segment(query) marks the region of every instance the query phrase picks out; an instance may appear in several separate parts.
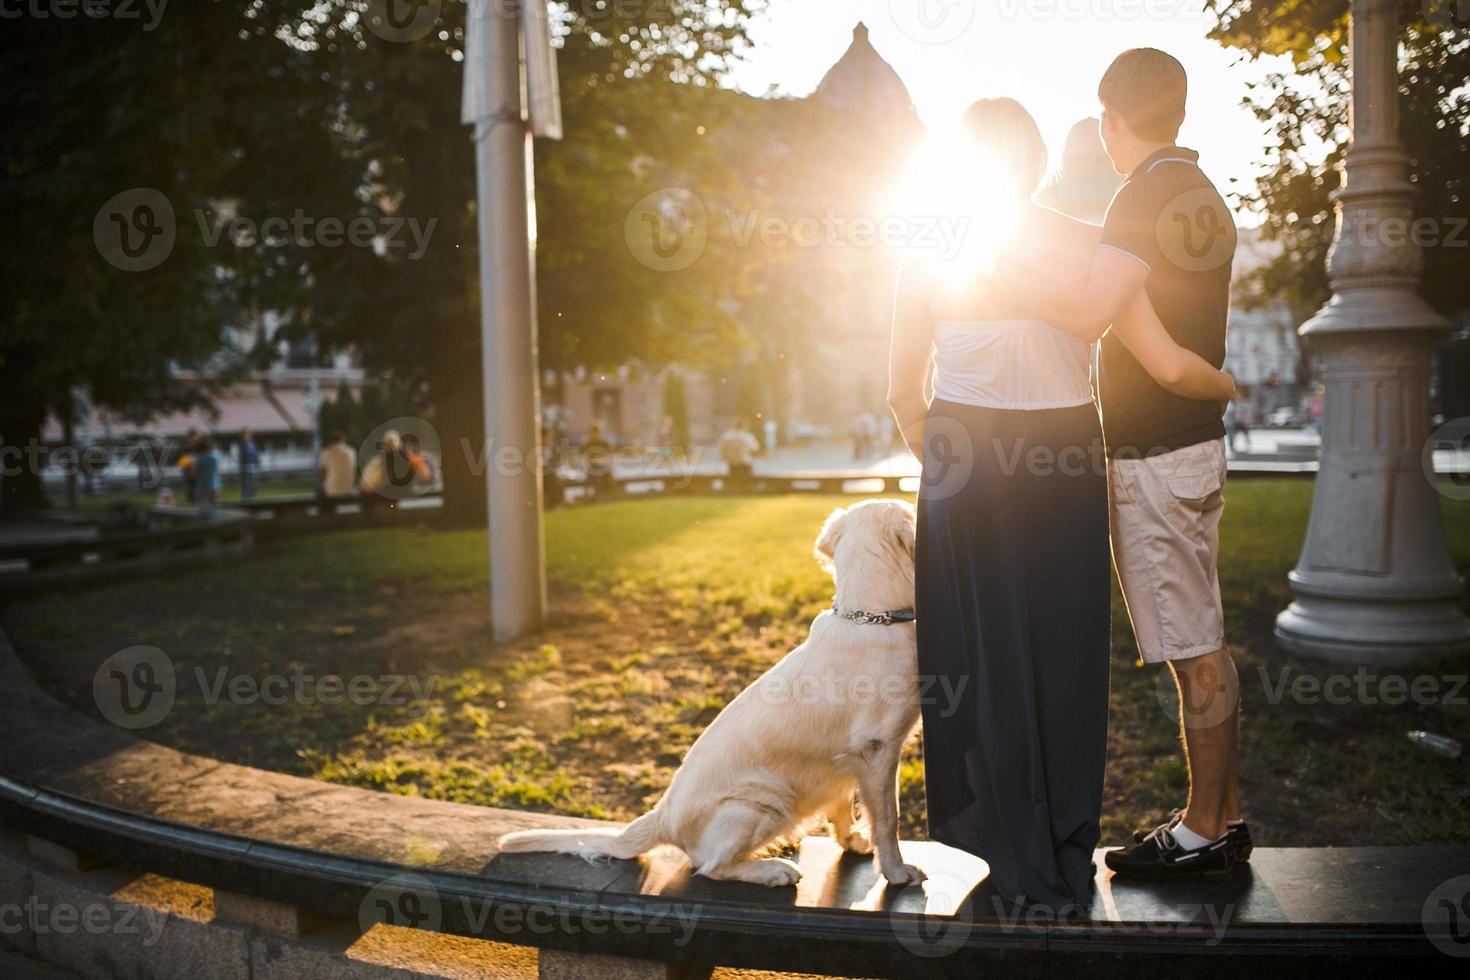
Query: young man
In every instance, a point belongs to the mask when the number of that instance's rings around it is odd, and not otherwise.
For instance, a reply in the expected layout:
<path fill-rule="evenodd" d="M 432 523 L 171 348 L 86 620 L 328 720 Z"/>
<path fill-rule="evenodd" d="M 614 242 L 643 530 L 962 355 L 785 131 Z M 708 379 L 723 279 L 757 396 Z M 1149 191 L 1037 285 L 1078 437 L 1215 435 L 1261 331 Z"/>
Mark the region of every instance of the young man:
<path fill-rule="evenodd" d="M 1143 661 L 1170 665 L 1178 690 L 1190 788 L 1187 804 L 1172 820 L 1124 848 L 1108 852 L 1106 862 L 1116 873 L 1155 877 L 1224 871 L 1249 858 L 1252 839 L 1240 816 L 1236 779 L 1238 682 L 1233 662 L 1224 648 L 1223 615 L 1217 576 L 1218 527 L 1226 468 L 1221 405 L 1174 396 L 1155 383 L 1117 337 L 1102 336 L 1098 383 L 1108 454 L 1114 560 Z M 1216 365 L 1223 364 L 1235 228 L 1222 198 L 1197 165 L 1198 154 L 1174 144 L 1185 113 L 1186 75 L 1179 61 L 1156 49 L 1132 49 L 1117 57 L 1099 85 L 1102 140 L 1116 170 L 1127 177 L 1110 205 L 1086 288 L 1079 290 L 1037 290 L 1036 296 L 1053 325 L 1088 339 L 1098 338 L 1139 289 L 1143 289 L 1173 340 Z"/>

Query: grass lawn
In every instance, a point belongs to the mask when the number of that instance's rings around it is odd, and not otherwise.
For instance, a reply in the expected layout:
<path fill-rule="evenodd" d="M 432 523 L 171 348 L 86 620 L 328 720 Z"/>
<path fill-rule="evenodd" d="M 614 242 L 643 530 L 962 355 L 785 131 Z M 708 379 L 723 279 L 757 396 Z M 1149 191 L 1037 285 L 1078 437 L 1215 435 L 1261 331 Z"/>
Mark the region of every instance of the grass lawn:
<path fill-rule="evenodd" d="M 830 583 L 811 558 L 810 545 L 825 514 L 854 497 L 796 496 L 630 501 L 551 513 L 546 525 L 554 621 L 537 640 L 497 648 L 488 638 L 485 534 L 402 528 L 318 535 L 267 546 L 243 563 L 7 604 L 0 617 L 42 685 L 87 712 L 93 675 L 103 657 L 137 643 L 160 647 L 175 661 L 179 703 L 147 736 L 183 750 L 325 780 L 404 794 L 628 819 L 655 801 L 690 742 L 730 698 L 804 637 L 809 620 L 830 601 Z M 1284 577 L 1295 561 L 1311 500 L 1307 481 L 1236 481 L 1228 490 L 1221 569 L 1230 645 L 1243 676 L 1242 787 L 1257 839 L 1274 844 L 1366 844 L 1465 840 L 1462 816 L 1470 796 L 1463 766 L 1414 747 L 1404 733 L 1420 727 L 1470 741 L 1465 660 L 1425 664 L 1395 676 L 1437 678 L 1442 696 L 1434 703 L 1391 703 L 1392 688 L 1376 689 L 1384 674 L 1286 659 L 1271 644 L 1272 617 L 1290 600 Z M 1186 782 L 1175 725 L 1157 693 L 1158 670 L 1139 666 L 1122 604 L 1115 595 L 1109 760 L 1103 839 L 1114 844 L 1182 802 Z M 211 693 L 220 682 L 294 675 L 408 675 L 428 696 L 405 704 L 240 703 Z M 922 759 L 915 743 L 901 771 L 905 834 L 923 833 Z M 1457 564 L 1470 567 L 1470 504 L 1445 504 Z M 1324 681 L 1335 674 L 1351 685 L 1348 698 L 1292 697 L 1299 676 Z"/>

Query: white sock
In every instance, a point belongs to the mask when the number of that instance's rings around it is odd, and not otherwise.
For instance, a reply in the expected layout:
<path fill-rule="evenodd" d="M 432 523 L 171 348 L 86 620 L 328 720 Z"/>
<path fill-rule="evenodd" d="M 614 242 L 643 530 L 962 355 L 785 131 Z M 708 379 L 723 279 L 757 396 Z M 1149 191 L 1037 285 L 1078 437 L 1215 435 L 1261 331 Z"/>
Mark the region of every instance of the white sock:
<path fill-rule="evenodd" d="M 1213 840 L 1198 834 L 1191 830 L 1181 822 L 1177 822 L 1170 832 L 1177 843 L 1182 847 L 1188 850 L 1195 850 L 1212 843 L 1219 838 Z"/>

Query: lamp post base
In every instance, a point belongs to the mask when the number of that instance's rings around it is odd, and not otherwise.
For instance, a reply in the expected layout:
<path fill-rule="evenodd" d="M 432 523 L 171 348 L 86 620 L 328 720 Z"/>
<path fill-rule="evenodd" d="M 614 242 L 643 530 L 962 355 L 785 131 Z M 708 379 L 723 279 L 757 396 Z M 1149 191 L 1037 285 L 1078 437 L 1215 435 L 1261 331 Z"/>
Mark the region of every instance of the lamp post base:
<path fill-rule="evenodd" d="M 1301 596 L 1276 618 L 1275 637 L 1280 647 L 1290 653 L 1332 661 L 1386 667 L 1397 667 L 1432 658 L 1470 650 L 1470 622 L 1455 601 L 1402 602 L 1398 601 L 1367 602 L 1362 599 L 1343 600 L 1316 596 Z"/>

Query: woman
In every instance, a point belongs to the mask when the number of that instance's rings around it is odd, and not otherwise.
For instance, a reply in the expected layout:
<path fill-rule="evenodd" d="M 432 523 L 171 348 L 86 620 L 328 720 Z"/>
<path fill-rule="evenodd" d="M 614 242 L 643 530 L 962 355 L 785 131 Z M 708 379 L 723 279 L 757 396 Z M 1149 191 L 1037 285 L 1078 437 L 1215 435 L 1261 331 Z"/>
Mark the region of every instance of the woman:
<path fill-rule="evenodd" d="M 890 402 L 905 439 L 925 466 L 919 498 L 916 599 L 920 674 L 938 681 L 923 689 L 959 693 L 922 706 L 930 837 L 980 855 L 990 864 L 989 889 L 1007 900 L 1057 911 L 1089 906 L 1104 773 L 1109 676 L 1110 572 L 1105 456 L 1089 379 L 1091 345 L 1039 321 L 989 275 L 986 256 L 970 249 L 955 260 L 906 264 L 897 292 L 890 369 Z M 966 138 L 989 164 L 979 213 L 970 216 L 1019 267 L 1042 262 L 1061 281 L 1084 282 L 1100 230 L 1031 203 L 1045 172 L 1045 147 L 1031 115 L 1012 99 L 978 101 L 962 119 Z M 1112 327 L 1160 384 L 1185 397 L 1224 401 L 1234 390 L 1230 377 L 1174 344 L 1141 294 Z M 932 351 L 933 403 L 925 398 Z M 1011 224 L 1008 236 L 992 235 L 1002 220 Z"/>

